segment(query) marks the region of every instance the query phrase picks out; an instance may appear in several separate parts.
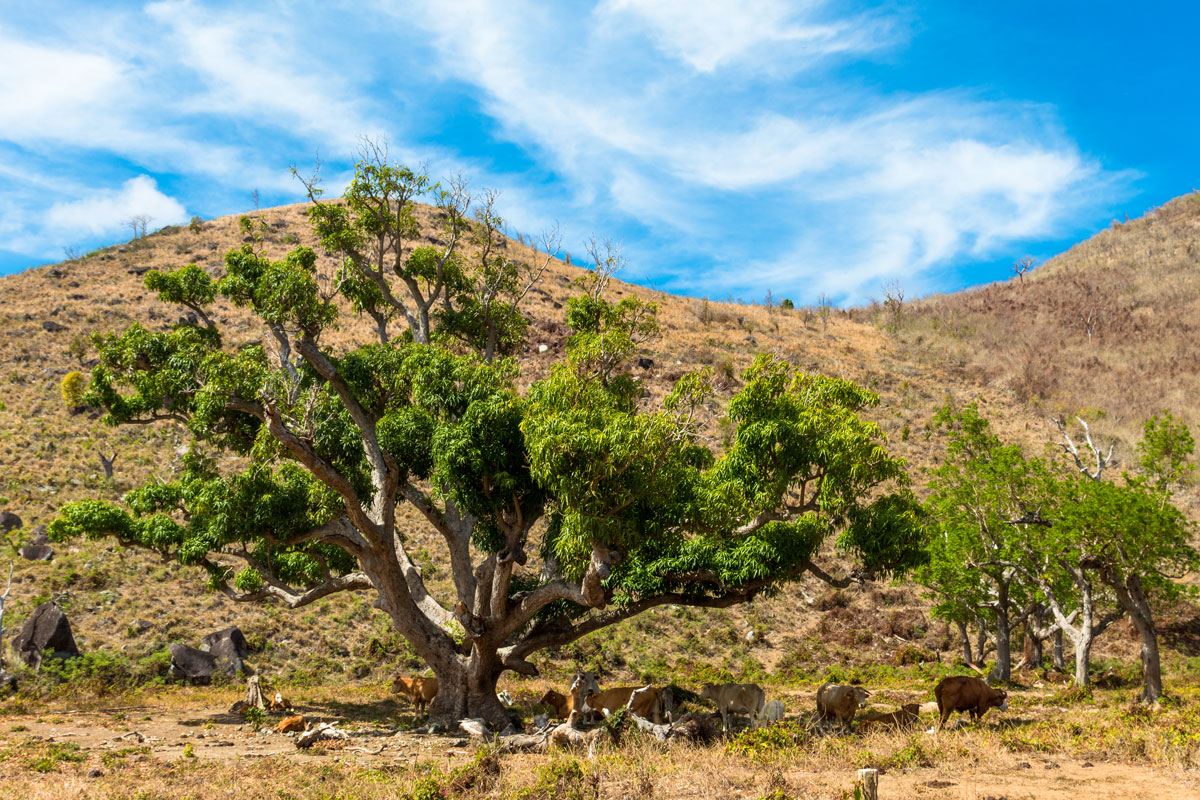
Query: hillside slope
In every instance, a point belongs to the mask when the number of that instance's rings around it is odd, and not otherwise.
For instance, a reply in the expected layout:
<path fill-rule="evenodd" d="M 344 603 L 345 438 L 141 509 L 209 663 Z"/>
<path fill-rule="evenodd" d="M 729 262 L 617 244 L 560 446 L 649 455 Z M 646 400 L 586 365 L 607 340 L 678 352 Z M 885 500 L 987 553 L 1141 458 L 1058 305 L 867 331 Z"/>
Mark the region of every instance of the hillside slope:
<path fill-rule="evenodd" d="M 1118 457 L 1129 458 L 1145 419 L 1166 409 L 1183 418 L 1195 431 L 1200 425 L 1200 288 L 1200 191 L 1175 199 L 1137 220 L 1118 222 L 1020 278 L 952 294 L 931 297 L 908 308 L 896 339 L 915 357 L 931 348 L 940 357 L 963 366 L 971 381 L 988 390 L 1005 392 L 1041 417 L 1078 414 L 1094 424 L 1095 430 L 1118 440 Z"/>
<path fill-rule="evenodd" d="M 207 221 L 194 230 L 173 228 L 78 259 L 0 279 L 0 507 L 23 517 L 22 541 L 65 501 L 96 497 L 115 499 L 151 476 L 168 477 L 176 467 L 184 435 L 173 425 L 109 429 L 93 414 L 73 414 L 60 397 L 60 381 L 71 370 L 87 370 L 95 358 L 87 334 L 121 329 L 134 321 L 158 330 L 176 323 L 179 309 L 161 304 L 141 285 L 143 272 L 194 263 L 220 275 L 224 253 L 244 242 L 238 215 Z M 850 378 L 878 392 L 883 400 L 874 415 L 888 433 L 892 450 L 908 458 L 918 485 L 937 453 L 922 431 L 935 405 L 979 399 L 1003 431 L 1034 444 L 1046 441 L 1044 421 L 1007 382 L 985 368 L 988 356 L 954 352 L 948 343 L 970 346 L 969 324 L 983 351 L 994 344 L 982 336 L 986 307 L 973 305 L 977 293 L 928 301 L 897 336 L 836 311 L 824 317 L 811 311 L 724 304 L 677 297 L 614 281 L 608 291 L 613 298 L 632 293 L 659 304 L 663 335 L 644 352 L 654 365 L 638 372 L 648 389 L 646 403 L 657 403 L 686 370 L 713 367 L 721 401 L 737 390 L 739 374 L 758 352 L 771 351 L 806 369 Z M 243 607 L 203 590 L 199 572 L 166 564 L 106 543 L 71 543 L 50 564 L 18 561 L 9 629 L 40 600 L 53 596 L 69 609 L 82 646 L 149 654 L 176 640 L 195 645 L 202 634 L 237 621 L 253 640 L 272 643 L 256 662 L 275 674 L 327 678 L 331 672 L 373 680 L 405 659 L 405 649 L 365 597 L 334 597 L 296 613 L 273 607 Z M 605 637 L 581 642 L 559 655 L 562 664 L 586 663 L 649 678 L 669 676 L 681 664 L 710 663 L 744 674 L 787 658 L 796 666 L 852 661 L 890 661 L 895 650 L 913 637 L 936 649 L 950 646 L 944 626 L 931 624 L 913 587 L 832 593 L 813 581 L 751 606 L 726 612 L 662 611 L 631 621 Z M 521 363 L 523 384 L 540 377 L 561 351 L 566 335 L 562 308 L 583 270 L 556 259 L 524 308 L 533 323 Z M 298 244 L 315 245 L 302 204 L 256 212 L 269 231 L 262 247 L 278 258 Z M 245 311 L 219 301 L 213 309 L 233 348 L 264 339 L 264 331 Z M 369 322 L 346 315 L 330 339 L 336 347 L 370 340 Z M 438 543 L 414 522 L 414 551 L 436 584 Z M 722 403 L 713 403 L 704 431 L 720 448 Z M 104 481 L 97 453 L 118 453 L 114 480 Z M 523 243 L 507 241 L 509 257 L 531 259 L 536 255 Z M 427 239 L 434 240 L 431 208 L 417 213 Z M 930 349 L 923 328 L 958 332 L 938 335 L 939 349 Z M 1050 265 L 1026 283 L 1035 288 L 1055 273 Z M 323 253 L 319 269 L 329 276 L 337 265 Z M 761 634 L 751 646 L 744 636 L 752 629 Z M 143 618 L 152 623 L 147 633 L 134 622 Z"/>

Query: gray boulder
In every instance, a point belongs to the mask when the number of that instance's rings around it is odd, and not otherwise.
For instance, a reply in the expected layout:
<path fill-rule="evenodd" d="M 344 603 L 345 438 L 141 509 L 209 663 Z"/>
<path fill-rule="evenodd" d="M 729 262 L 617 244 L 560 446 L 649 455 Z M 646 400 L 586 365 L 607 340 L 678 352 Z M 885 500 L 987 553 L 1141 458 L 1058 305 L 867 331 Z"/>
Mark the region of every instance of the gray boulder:
<path fill-rule="evenodd" d="M 48 531 L 47 527 L 45 524 L 36 526 L 31 533 L 29 544 L 34 545 L 44 545 L 49 544 Z"/>
<path fill-rule="evenodd" d="M 43 329 L 48 332 L 58 332 L 67 330 L 66 326 L 52 320 L 47 320 L 42 322 Z"/>
<path fill-rule="evenodd" d="M 249 648 L 243 633 L 236 626 L 205 635 L 202 640 L 202 648 L 215 658 L 219 666 L 231 677 L 236 676 L 238 672 L 249 672 L 244 660 Z"/>
<path fill-rule="evenodd" d="M 53 549 L 49 545 L 43 544 L 32 544 L 19 547 L 19 554 L 28 561 L 50 561 L 53 557 Z"/>
<path fill-rule="evenodd" d="M 211 683 L 212 676 L 217 667 L 215 657 L 209 653 L 178 643 L 174 643 L 169 646 L 171 657 L 170 671 L 172 676 L 178 679 L 187 681 L 195 685 L 207 685 Z"/>
<path fill-rule="evenodd" d="M 14 513 L 8 511 L 0 512 L 0 531 L 7 533 L 13 530 L 18 530 L 23 528 L 23 523 L 20 517 Z"/>
<path fill-rule="evenodd" d="M 78 657 L 80 653 L 73 637 L 69 622 L 63 612 L 51 601 L 38 606 L 12 642 L 12 647 L 20 659 L 33 668 L 40 666 L 43 652 L 48 649 L 53 651 L 56 657 L 65 658 Z"/>

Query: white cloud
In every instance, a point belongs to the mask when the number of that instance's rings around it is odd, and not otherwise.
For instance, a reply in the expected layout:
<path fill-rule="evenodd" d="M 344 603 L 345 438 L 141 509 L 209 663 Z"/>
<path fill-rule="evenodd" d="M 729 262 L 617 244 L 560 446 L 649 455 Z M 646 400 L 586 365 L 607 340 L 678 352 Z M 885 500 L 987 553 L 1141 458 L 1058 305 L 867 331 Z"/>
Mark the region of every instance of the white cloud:
<path fill-rule="evenodd" d="M 99 190 L 73 201 L 54 203 L 46 214 L 44 227 L 48 233 L 78 237 L 113 233 L 127 226 L 127 221 L 136 216 L 144 215 L 150 218 L 149 230 L 167 225 L 185 222 L 188 218 L 184 205 L 160 191 L 154 179 L 145 174 L 128 180 L 118 189 Z"/>
<path fill-rule="evenodd" d="M 633 21 L 642 25 L 653 35 L 657 46 L 663 53 L 688 63 L 695 71 L 707 73 L 731 63 L 751 61 L 761 66 L 779 66 L 780 62 L 805 63 L 824 56 L 871 51 L 890 44 L 895 31 L 882 20 L 865 16 L 834 21 L 819 21 L 822 2 L 787 3 L 780 0 L 743 0 L 733 3 L 722 0 L 605 0 L 599 7 L 600 13 L 620 18 L 613 23 Z"/>
<path fill-rule="evenodd" d="M 1112 198 L 1129 176 L 1108 172 L 1060 130 L 1053 109 L 1014 102 L 984 102 L 959 86 L 915 94 L 890 93 L 848 81 L 832 68 L 855 58 L 901 57 L 909 20 L 894 12 L 848 13 L 831 0 L 601 0 L 590 8 L 539 0 L 384 0 L 299 7 L 275 0 L 247 9 L 201 0 L 160 0 L 139 8 L 61 14 L 31 34 L 0 26 L 0 155 L 32 160 L 21 177 L 0 163 L 0 228 L 7 249 L 41 253 L 62 245 L 69 232 L 102 231 L 100 212 L 131 198 L 151 207 L 114 213 L 118 221 L 138 213 L 181 221 L 184 206 L 205 213 L 240 211 L 253 188 L 290 200 L 299 194 L 285 167 L 322 152 L 337 191 L 361 134 L 386 135 L 401 162 L 426 163 L 435 177 L 463 171 L 475 185 L 502 188 L 501 212 L 525 233 L 562 221 L 572 250 L 592 231 L 624 241 L 637 277 L 699 294 L 761 296 L 768 287 L 798 299 L 821 291 L 852 300 L 875 294 L 882 280 L 899 276 L 915 288 L 951 263 L 991 257 L 1030 238 L 1060 235 Z M 144 173 L 178 176 L 179 198 L 164 195 Z"/>

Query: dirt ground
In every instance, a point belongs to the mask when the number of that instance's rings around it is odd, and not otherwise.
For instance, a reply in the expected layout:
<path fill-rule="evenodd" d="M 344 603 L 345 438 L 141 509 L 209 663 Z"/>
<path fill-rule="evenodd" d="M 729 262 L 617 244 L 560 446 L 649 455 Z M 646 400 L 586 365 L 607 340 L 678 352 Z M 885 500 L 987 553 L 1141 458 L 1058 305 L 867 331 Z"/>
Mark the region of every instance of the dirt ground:
<path fill-rule="evenodd" d="M 192 698 L 182 706 L 178 702 L 74 712 L 0 713 L 0 798 L 39 798 L 275 797 L 401 797 L 418 777 L 436 769 L 448 773 L 471 762 L 477 745 L 467 734 L 426 735 L 398 729 L 396 717 L 369 720 L 367 707 L 328 701 L 297 705 L 308 722 L 335 721 L 353 737 L 347 741 L 300 751 L 289 734 L 255 733 L 242 717 Z M 961 755 L 932 767 L 916 765 L 884 771 L 880 779 L 880 798 L 943 798 L 972 799 L 1064 798 L 1092 800 L 1147 800 L 1151 798 L 1200 798 L 1200 770 L 1087 760 L 1047 754 L 1037 756 L 978 746 L 966 729 L 945 731 L 935 738 Z M 840 798 L 853 787 L 856 771 L 836 762 L 826 767 L 779 758 L 763 763 L 729 752 L 720 743 L 666 748 L 647 742 L 579 758 L 596 776 L 589 798 L 762 798 L 780 790 L 788 798 Z M 530 785 L 559 755 L 504 755 L 501 782 L 479 796 L 504 797 Z"/>

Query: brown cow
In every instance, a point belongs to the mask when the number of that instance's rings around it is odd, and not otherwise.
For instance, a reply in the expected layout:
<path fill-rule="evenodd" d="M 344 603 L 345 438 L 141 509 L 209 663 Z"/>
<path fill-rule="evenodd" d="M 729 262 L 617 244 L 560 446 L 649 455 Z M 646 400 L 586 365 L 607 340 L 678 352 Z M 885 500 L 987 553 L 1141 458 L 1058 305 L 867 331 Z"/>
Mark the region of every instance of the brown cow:
<path fill-rule="evenodd" d="M 553 718 L 558 719 L 568 719 L 573 708 L 573 698 L 553 690 L 549 690 L 539 699 L 538 704 L 547 705 L 553 708 Z"/>
<path fill-rule="evenodd" d="M 819 687 L 816 697 L 816 703 L 819 716 L 828 721 L 838 721 L 844 726 L 849 726 L 858 710 L 866 706 L 866 701 L 871 692 L 860 687 L 841 685 L 827 682 Z"/>
<path fill-rule="evenodd" d="M 861 719 L 859 723 L 860 728 L 894 726 L 900 728 L 907 727 L 915 723 L 919 716 L 920 704 L 904 704 L 899 710 L 887 713 L 872 713 Z"/>
<path fill-rule="evenodd" d="M 594 717 L 597 713 L 604 717 L 628 705 L 635 714 L 645 719 L 649 719 L 656 724 L 663 724 L 663 699 L 661 690 L 651 686 L 644 687 L 618 687 L 601 692 L 588 694 L 584 700 L 583 711 L 586 717 L 590 711 Z"/>
<path fill-rule="evenodd" d="M 1006 692 L 992 688 L 981 678 L 970 676 L 951 676 L 940 681 L 935 688 L 934 692 L 941 718 L 937 730 L 941 730 L 952 713 L 965 711 L 969 712 L 973 721 L 978 721 L 991 707 L 1003 711 L 1008 709 Z"/>
<path fill-rule="evenodd" d="M 424 713 L 428 703 L 434 699 L 438 693 L 438 679 L 434 677 L 412 677 L 398 676 L 394 679 L 391 689 L 393 693 L 402 694 L 408 697 L 415 707 L 418 713 Z"/>

